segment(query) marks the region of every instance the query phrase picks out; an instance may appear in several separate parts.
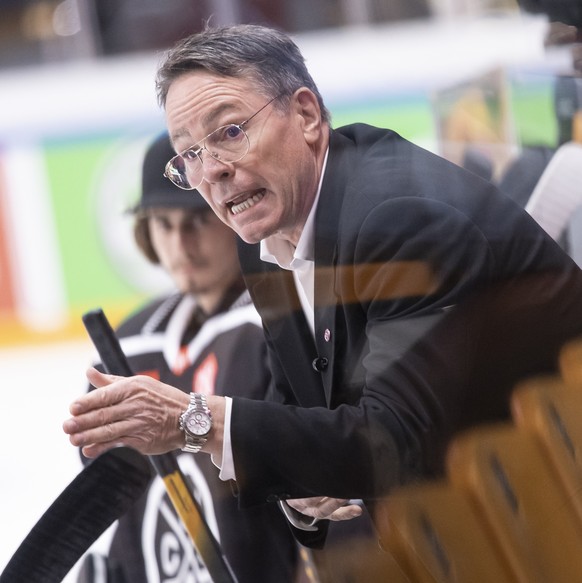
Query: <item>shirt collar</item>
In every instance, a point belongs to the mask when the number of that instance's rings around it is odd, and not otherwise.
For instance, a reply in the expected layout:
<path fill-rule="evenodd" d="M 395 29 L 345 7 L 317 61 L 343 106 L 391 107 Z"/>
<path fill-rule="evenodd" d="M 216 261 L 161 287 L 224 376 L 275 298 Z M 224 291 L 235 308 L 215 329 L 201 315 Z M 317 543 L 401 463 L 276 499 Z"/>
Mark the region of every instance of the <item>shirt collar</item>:
<path fill-rule="evenodd" d="M 307 261 L 314 262 L 314 254 L 315 217 L 328 158 L 329 147 L 325 153 L 320 180 L 315 198 L 297 244 L 296 248 L 288 241 L 275 236 L 271 236 L 265 239 L 260 242 L 260 257 L 263 261 L 276 264 L 285 269 L 292 269 Z"/>

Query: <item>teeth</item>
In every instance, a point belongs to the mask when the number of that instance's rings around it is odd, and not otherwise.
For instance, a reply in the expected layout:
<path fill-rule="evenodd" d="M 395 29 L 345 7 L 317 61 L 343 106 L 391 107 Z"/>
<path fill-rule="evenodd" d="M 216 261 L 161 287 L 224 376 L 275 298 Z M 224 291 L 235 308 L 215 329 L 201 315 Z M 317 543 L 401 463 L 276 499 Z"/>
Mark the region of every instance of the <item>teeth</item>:
<path fill-rule="evenodd" d="M 252 207 L 256 203 L 260 201 L 264 196 L 264 192 L 260 192 L 255 194 L 242 202 L 237 204 L 233 204 L 231 207 L 231 212 L 235 215 L 244 211 Z"/>

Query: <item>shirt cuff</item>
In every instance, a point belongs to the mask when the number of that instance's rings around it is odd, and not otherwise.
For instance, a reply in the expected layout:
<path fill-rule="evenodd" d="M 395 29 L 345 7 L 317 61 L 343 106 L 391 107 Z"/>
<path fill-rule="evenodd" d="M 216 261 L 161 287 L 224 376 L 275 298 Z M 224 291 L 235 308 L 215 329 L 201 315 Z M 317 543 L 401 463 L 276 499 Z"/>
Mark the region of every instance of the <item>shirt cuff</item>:
<path fill-rule="evenodd" d="M 212 460 L 215 465 L 220 468 L 219 478 L 224 481 L 232 480 L 236 480 L 230 433 L 232 406 L 232 398 L 228 397 L 225 397 L 225 407 L 224 430 L 223 438 L 222 461 L 220 467 L 214 460 Z"/>

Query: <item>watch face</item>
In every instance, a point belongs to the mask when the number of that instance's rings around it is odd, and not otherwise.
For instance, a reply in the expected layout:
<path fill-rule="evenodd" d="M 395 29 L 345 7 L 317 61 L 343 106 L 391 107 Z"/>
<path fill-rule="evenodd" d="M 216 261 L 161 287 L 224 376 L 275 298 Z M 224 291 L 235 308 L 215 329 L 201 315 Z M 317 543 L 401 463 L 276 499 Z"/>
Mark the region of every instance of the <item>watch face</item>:
<path fill-rule="evenodd" d="M 185 426 L 189 433 L 193 435 L 202 436 L 206 435 L 210 431 L 211 425 L 211 421 L 209 417 L 205 412 L 196 411 L 190 414 L 186 420 Z"/>

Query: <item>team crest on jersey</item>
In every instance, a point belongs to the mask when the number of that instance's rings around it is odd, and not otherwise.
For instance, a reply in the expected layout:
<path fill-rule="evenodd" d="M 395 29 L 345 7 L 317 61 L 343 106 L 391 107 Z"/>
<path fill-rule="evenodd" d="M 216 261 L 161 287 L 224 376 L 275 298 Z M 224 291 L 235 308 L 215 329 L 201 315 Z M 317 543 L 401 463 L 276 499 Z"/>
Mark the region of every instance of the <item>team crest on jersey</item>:
<path fill-rule="evenodd" d="M 167 583 L 180 581 L 186 583 L 213 583 L 210 575 L 194 548 L 191 540 L 175 511 L 167 495 L 162 478 L 156 477 L 152 483 L 148 495 L 144 516 L 142 534 L 142 546 L 148 583 Z M 178 456 L 178 463 L 188 482 L 196 499 L 199 503 L 209 527 L 219 542 L 219 533 L 211 494 L 207 483 L 201 471 L 195 463 L 191 455 Z"/>
<path fill-rule="evenodd" d="M 210 353 L 204 360 L 196 370 L 193 376 L 193 384 L 192 391 L 206 395 L 211 395 L 215 394 L 215 388 L 218 371 L 218 362 L 214 353 Z"/>

